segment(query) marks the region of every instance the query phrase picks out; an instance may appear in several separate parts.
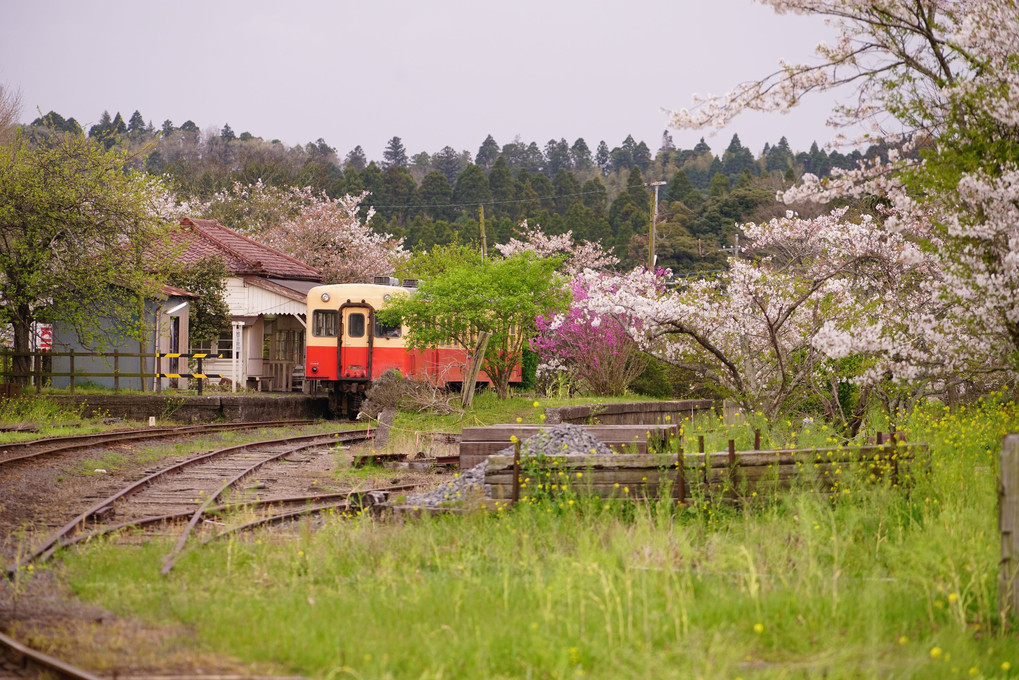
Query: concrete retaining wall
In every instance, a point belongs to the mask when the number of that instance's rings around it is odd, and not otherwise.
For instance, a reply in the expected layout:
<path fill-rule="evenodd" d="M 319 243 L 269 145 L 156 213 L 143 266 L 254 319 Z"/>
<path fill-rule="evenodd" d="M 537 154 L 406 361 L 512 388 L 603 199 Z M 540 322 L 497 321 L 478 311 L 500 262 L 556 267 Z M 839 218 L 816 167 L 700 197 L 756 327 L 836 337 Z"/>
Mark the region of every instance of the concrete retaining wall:
<path fill-rule="evenodd" d="M 158 421 L 169 421 L 195 423 L 222 420 L 231 422 L 236 421 L 328 418 L 328 396 L 288 395 L 283 396 L 243 395 L 187 396 L 134 394 L 130 395 L 55 395 L 40 397 L 61 404 L 82 409 L 83 415 L 94 417 L 119 417 L 132 420 L 147 421 L 149 417 L 156 417 Z"/>

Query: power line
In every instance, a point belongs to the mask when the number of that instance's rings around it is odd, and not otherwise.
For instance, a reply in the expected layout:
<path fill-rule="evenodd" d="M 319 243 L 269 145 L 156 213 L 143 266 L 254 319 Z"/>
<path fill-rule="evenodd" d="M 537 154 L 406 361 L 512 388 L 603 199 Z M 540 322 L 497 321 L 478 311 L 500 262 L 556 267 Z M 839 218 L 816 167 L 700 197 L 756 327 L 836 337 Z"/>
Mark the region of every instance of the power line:
<path fill-rule="evenodd" d="M 376 209 L 384 208 L 388 209 L 457 207 L 476 207 L 480 205 L 498 205 L 536 201 L 554 200 L 562 198 L 568 198 L 598 194 L 607 196 L 607 191 L 590 191 L 568 194 L 558 194 L 549 196 L 499 200 L 493 200 L 482 202 L 461 203 L 427 204 L 385 205 L 369 204 Z"/>

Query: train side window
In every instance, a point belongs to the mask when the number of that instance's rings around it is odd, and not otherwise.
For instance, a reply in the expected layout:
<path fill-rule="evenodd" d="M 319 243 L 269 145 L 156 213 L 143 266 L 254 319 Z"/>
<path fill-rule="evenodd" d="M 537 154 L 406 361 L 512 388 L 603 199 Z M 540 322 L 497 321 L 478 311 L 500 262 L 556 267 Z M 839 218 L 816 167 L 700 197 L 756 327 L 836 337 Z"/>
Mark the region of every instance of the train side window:
<path fill-rule="evenodd" d="M 401 325 L 390 326 L 380 323 L 376 318 L 374 326 L 374 334 L 376 338 L 385 338 L 392 339 L 401 337 Z"/>
<path fill-rule="evenodd" d="M 338 312 L 333 310 L 314 310 L 313 317 L 312 332 L 315 337 L 336 337 L 338 333 Z"/>
<path fill-rule="evenodd" d="M 352 313 L 348 315 L 347 323 L 346 336 L 352 338 L 360 338 L 365 336 L 365 315 L 362 313 Z"/>

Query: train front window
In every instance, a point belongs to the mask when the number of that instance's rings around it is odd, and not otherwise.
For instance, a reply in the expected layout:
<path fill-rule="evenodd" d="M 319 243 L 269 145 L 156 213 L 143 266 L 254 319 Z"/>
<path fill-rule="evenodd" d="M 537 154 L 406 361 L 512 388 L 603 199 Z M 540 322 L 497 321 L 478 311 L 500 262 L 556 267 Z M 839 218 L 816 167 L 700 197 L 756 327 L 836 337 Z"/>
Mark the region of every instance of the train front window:
<path fill-rule="evenodd" d="M 313 314 L 312 327 L 312 332 L 315 337 L 336 337 L 338 334 L 339 316 L 337 311 L 331 310 L 315 310 Z"/>
<path fill-rule="evenodd" d="M 365 336 L 365 315 L 362 313 L 352 313 L 348 316 L 346 333 L 347 337 L 354 338 L 360 338 Z"/>
<path fill-rule="evenodd" d="M 374 334 L 376 338 L 385 338 L 392 339 L 401 337 L 401 328 L 399 325 L 391 326 L 383 324 L 376 319 L 374 326 Z"/>

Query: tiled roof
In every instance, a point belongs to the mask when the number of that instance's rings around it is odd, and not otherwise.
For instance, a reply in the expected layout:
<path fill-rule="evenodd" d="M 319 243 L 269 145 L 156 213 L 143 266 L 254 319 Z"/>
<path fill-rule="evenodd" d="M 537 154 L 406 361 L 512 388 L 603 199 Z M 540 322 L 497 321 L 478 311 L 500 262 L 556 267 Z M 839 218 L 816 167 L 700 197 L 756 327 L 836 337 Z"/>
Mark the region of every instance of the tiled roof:
<path fill-rule="evenodd" d="M 181 222 L 186 243 L 182 253 L 176 257 L 184 263 L 193 263 L 211 255 L 219 257 L 233 276 L 257 276 L 321 282 L 322 276 L 320 271 L 283 253 L 255 241 L 223 226 L 214 220 L 184 218 Z"/>

